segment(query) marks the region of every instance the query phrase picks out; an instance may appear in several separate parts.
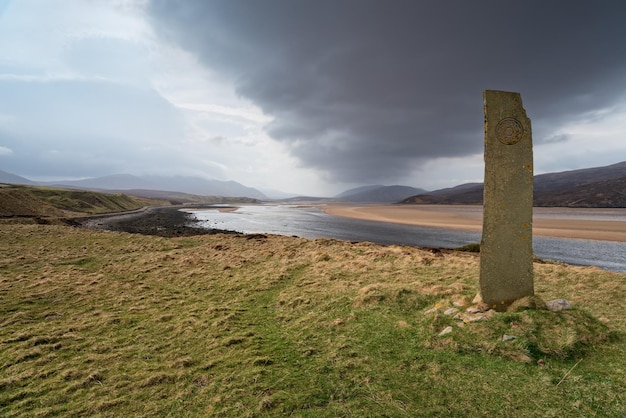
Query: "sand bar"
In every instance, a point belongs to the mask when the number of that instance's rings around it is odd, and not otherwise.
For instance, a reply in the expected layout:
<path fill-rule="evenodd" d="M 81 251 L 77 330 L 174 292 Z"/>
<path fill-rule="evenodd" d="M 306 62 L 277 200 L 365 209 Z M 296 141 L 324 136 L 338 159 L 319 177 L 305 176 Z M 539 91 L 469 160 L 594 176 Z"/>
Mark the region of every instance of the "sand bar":
<path fill-rule="evenodd" d="M 331 204 L 324 207 L 324 211 L 331 215 L 366 220 L 463 230 L 482 231 L 482 206 L 462 205 L 360 205 Z M 618 208 L 614 209 L 535 208 L 533 218 L 533 234 L 545 236 L 626 242 L 626 209 Z"/>

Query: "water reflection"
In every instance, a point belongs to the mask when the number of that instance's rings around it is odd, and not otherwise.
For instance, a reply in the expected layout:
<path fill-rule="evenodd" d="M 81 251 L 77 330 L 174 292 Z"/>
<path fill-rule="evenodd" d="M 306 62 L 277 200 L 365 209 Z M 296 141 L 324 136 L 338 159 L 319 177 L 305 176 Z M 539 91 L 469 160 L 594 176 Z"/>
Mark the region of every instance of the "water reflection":
<path fill-rule="evenodd" d="M 307 239 L 324 238 L 333 238 L 350 241 L 366 241 L 388 245 L 392 244 L 422 247 L 433 247 L 454 248 L 468 244 L 480 242 L 481 234 L 477 232 L 396 224 L 392 223 L 358 220 L 328 215 L 318 208 L 283 205 L 244 205 L 233 211 L 229 211 L 222 208 L 196 210 L 192 212 L 204 227 L 238 231 L 244 233 L 263 233 L 302 237 Z M 533 240 L 533 250 L 538 257 L 579 265 L 592 265 L 615 271 L 626 272 L 626 243 L 606 241 L 558 238 L 535 236 Z M 623 220 L 623 211 L 603 210 L 575 210 L 559 208 L 535 208 L 535 216 L 600 220 Z M 621 215 L 622 219 L 615 219 Z"/>

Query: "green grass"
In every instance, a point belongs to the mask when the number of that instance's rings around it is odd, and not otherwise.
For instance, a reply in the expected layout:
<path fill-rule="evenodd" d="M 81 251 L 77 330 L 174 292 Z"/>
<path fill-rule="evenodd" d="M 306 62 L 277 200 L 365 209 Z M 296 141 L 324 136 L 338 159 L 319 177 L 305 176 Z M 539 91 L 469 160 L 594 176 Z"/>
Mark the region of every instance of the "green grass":
<path fill-rule="evenodd" d="M 144 200 L 128 196 L 122 193 L 114 194 L 77 190 L 68 190 L 40 187 L 32 187 L 28 189 L 33 195 L 62 210 L 91 214 L 97 214 L 115 212 L 136 210 L 146 205 L 145 198 Z"/>
<path fill-rule="evenodd" d="M 51 220 L 74 215 L 93 215 L 136 210 L 149 205 L 165 205 L 170 203 L 166 201 L 129 196 L 121 193 L 113 194 L 76 190 L 70 190 L 47 187 L 12 185 L 6 185 L 0 189 L 0 218 L 7 217 L 30 217 Z"/>
<path fill-rule="evenodd" d="M 0 223 L 31 223 L 60 224 L 59 219 L 92 215 L 99 215 L 120 212 L 133 211 L 148 206 L 161 206 L 186 204 L 251 203 L 258 202 L 254 199 L 243 197 L 239 198 L 212 196 L 200 196 L 181 193 L 155 191 L 150 193 L 155 197 L 149 197 L 132 196 L 121 193 L 107 193 L 79 190 L 72 190 L 49 187 L 0 184 Z"/>
<path fill-rule="evenodd" d="M 456 248 L 457 251 L 471 252 L 478 253 L 480 252 L 480 243 L 471 243 L 473 244 L 469 244 Z"/>
<path fill-rule="evenodd" d="M 0 416 L 299 416 L 304 417 L 379 416 L 624 416 L 626 385 L 623 300 L 626 293 L 626 275 L 549 263 L 535 265 L 537 294 L 545 300 L 563 296 L 571 301 L 576 309 L 559 313 L 537 310 L 497 313 L 490 320 L 458 326 L 459 321 L 441 313 L 455 302 L 467 305 L 477 292 L 478 260 L 476 254 L 448 252 L 439 255 L 413 248 L 282 237 L 204 236 L 173 239 L 37 225 L 0 225 Z M 439 338 L 438 333 L 450 324 L 454 332 Z M 502 334 L 515 334 L 516 340 L 502 342 Z"/>

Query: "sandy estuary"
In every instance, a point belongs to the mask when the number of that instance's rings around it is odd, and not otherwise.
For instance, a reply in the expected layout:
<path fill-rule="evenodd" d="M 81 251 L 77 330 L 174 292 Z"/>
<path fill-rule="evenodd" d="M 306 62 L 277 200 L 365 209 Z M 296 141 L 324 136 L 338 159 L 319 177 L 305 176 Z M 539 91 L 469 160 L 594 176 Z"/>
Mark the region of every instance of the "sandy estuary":
<path fill-rule="evenodd" d="M 324 210 L 327 214 L 357 219 L 434 227 L 438 227 L 474 231 L 481 231 L 482 225 L 482 207 L 470 205 L 327 205 Z M 626 242 L 626 209 L 618 208 L 592 208 L 588 209 L 572 208 L 535 208 L 533 216 L 533 234 L 541 236 Z"/>
<path fill-rule="evenodd" d="M 385 205 L 314 205 L 304 206 L 274 205 L 243 205 L 236 210 L 224 211 L 217 208 L 192 211 L 201 226 L 212 229 L 231 230 L 247 233 L 262 233 L 304 237 L 309 239 L 330 238 L 358 242 L 368 241 L 388 245 L 394 244 L 421 247 L 454 248 L 481 241 L 482 208 L 478 206 L 445 206 L 441 205 L 415 206 Z M 541 258 L 581 265 L 592 265 L 616 271 L 626 271 L 626 209 L 585 209 L 539 208 L 535 212 L 533 245 L 535 254 Z"/>

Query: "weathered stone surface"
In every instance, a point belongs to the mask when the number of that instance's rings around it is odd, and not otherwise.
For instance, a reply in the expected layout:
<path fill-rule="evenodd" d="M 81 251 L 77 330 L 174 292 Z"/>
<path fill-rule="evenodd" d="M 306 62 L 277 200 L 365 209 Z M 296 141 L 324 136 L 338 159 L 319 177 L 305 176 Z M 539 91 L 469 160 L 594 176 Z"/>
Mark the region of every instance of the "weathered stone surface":
<path fill-rule="evenodd" d="M 448 326 L 442 330 L 438 335 L 439 336 L 444 336 L 452 332 L 453 330 L 452 326 Z"/>
<path fill-rule="evenodd" d="M 429 314 L 438 312 L 444 305 L 443 305 L 440 303 L 436 303 L 433 307 L 429 308 L 424 311 L 424 314 Z"/>
<path fill-rule="evenodd" d="M 479 293 L 481 292 L 477 293 L 475 297 L 473 298 L 472 303 L 475 304 L 479 304 L 483 303 L 483 300 L 481 294 Z"/>
<path fill-rule="evenodd" d="M 486 90 L 484 94 L 485 132 L 485 164 L 483 232 L 481 244 L 480 283 L 480 293 L 485 303 L 498 310 L 503 310 L 515 300 L 534 294 L 533 278 L 532 235 L 533 169 L 531 124 L 522 105 L 520 93 Z"/>
<path fill-rule="evenodd" d="M 464 322 L 468 323 L 486 320 L 492 318 L 495 312 L 494 310 L 488 310 L 490 311 L 477 313 L 463 312 L 458 314 L 453 318 L 459 319 Z"/>
<path fill-rule="evenodd" d="M 458 311 L 459 313 L 459 309 L 455 308 L 449 308 L 444 311 L 444 315 L 445 315 L 449 316 L 457 313 Z"/>
<path fill-rule="evenodd" d="M 572 309 L 572 306 L 568 300 L 564 299 L 556 299 L 549 301 L 545 302 L 545 304 L 548 310 L 557 312 L 563 310 L 567 310 Z"/>

